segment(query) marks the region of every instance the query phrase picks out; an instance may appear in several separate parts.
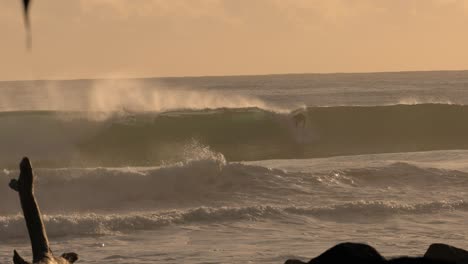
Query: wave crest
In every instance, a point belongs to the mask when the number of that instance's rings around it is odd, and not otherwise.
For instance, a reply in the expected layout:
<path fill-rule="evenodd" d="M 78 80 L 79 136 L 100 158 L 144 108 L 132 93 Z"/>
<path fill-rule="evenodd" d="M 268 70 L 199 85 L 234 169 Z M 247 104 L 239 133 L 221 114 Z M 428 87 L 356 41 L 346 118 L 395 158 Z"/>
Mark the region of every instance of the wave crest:
<path fill-rule="evenodd" d="M 390 217 L 400 215 L 415 215 L 437 213 L 443 211 L 468 210 L 468 204 L 461 200 L 458 201 L 438 201 L 419 204 L 405 204 L 389 201 L 362 201 L 333 205 L 325 207 L 300 207 L 290 206 L 286 207 L 270 206 L 224 207 L 213 208 L 209 207 L 202 207 L 185 210 L 174 210 L 149 213 L 105 214 L 88 213 L 84 214 L 60 215 L 44 215 L 44 221 L 50 236 L 78 236 L 103 235 L 123 233 L 138 230 L 151 230 L 174 224 L 213 223 L 220 223 L 232 221 L 255 221 L 263 219 L 271 219 L 302 216 L 313 217 L 331 221 L 379 221 L 384 217 Z M 0 217 L 0 239 L 24 238 L 27 234 L 22 216 L 10 216 L 8 217 Z"/>
<path fill-rule="evenodd" d="M 26 153 L 33 157 L 41 157 L 36 163 L 45 166 L 141 166 L 161 165 L 163 161 L 180 159 L 187 147 L 194 140 L 225 156 L 229 161 L 298 158 L 306 158 L 377 153 L 462 149 L 468 149 L 468 125 L 465 121 L 468 115 L 468 106 L 440 104 L 418 104 L 416 105 L 402 105 L 363 107 L 312 107 L 289 114 L 280 114 L 257 108 L 195 110 L 185 110 L 160 113 L 150 112 L 130 113 L 124 116 L 118 116 L 102 121 L 94 121 L 79 117 L 81 113 L 74 113 L 75 117 L 71 119 L 58 118 L 56 112 L 21 112 L 0 114 L 0 157 L 4 164 L 15 164 L 11 157 L 20 157 Z M 302 113 L 307 121 L 305 127 L 295 125 L 294 116 L 298 113 Z M 34 127 L 34 137 L 30 136 L 31 127 Z"/>

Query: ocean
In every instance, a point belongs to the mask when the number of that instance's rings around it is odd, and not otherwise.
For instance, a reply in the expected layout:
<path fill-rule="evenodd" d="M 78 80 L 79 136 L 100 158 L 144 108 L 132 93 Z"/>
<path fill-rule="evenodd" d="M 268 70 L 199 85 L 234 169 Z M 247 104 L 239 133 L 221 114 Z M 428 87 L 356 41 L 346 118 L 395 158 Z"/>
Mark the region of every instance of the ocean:
<path fill-rule="evenodd" d="M 309 259 L 338 243 L 347 241 L 371 244 L 385 256 L 422 255 L 431 243 L 445 243 L 468 249 L 468 87 L 468 71 L 429 72 L 298 74 L 254 76 L 196 77 L 50 81 L 0 81 L 0 263 L 11 263 L 13 248 L 30 260 L 31 249 L 17 194 L 8 188 L 9 179 L 18 177 L 18 162 L 26 155 L 31 159 L 37 178 L 36 193 L 54 253 L 77 251 L 81 263 L 283 263 L 287 258 Z M 294 122 L 297 115 L 303 116 L 305 123 Z"/>

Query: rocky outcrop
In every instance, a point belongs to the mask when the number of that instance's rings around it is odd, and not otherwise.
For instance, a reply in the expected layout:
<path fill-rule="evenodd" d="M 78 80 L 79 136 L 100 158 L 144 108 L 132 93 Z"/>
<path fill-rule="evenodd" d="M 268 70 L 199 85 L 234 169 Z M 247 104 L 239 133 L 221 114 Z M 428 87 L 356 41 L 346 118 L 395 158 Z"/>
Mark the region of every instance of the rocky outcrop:
<path fill-rule="evenodd" d="M 39 207 L 35 198 L 34 191 L 34 176 L 30 162 L 28 158 L 23 158 L 20 164 L 20 174 L 18 180 L 12 178 L 9 187 L 18 192 L 24 217 L 30 238 L 33 256 L 33 263 L 48 264 L 64 264 L 73 263 L 78 259 L 78 255 L 75 253 L 64 253 L 59 257 L 55 257 L 51 251 L 47 236 L 45 227 L 43 223 Z M 13 260 L 14 264 L 29 264 L 15 250 Z"/>
<path fill-rule="evenodd" d="M 378 264 L 387 262 L 382 256 L 371 246 L 365 244 L 355 243 L 341 243 L 329 249 L 317 257 L 313 259 L 306 263 L 313 264 L 320 264 L 343 263 Z M 287 260 L 284 264 L 305 264 L 305 262 L 298 260 Z"/>
<path fill-rule="evenodd" d="M 454 260 L 461 260 L 461 257 L 463 252 L 458 249 L 448 246 L 449 248 L 437 246 L 433 248 L 431 254 L 427 254 L 423 257 L 401 257 L 390 259 L 385 258 L 375 249 L 369 245 L 357 243 L 341 243 L 329 249 L 317 257 L 307 262 L 291 259 L 286 261 L 285 264 L 345 264 L 349 263 L 368 264 L 436 264 L 456 264 L 467 263 L 465 262 L 458 262 Z"/>
<path fill-rule="evenodd" d="M 374 248 L 370 246 L 365 244 L 355 243 L 343 243 L 335 246 L 329 249 L 317 257 L 311 260 L 309 263 L 314 264 L 341 263 L 353 263 L 370 264 L 385 263 L 386 260 Z"/>
<path fill-rule="evenodd" d="M 436 260 L 450 261 L 457 264 L 468 264 L 468 251 L 444 244 L 432 244 L 428 249 L 425 254 L 424 257 L 429 259 Z"/>

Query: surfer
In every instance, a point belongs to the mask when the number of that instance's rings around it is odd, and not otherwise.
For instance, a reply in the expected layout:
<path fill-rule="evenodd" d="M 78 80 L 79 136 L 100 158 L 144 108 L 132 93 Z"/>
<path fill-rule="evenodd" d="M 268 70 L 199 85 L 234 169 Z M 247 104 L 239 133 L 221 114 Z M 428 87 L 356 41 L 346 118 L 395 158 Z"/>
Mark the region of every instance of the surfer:
<path fill-rule="evenodd" d="M 296 128 L 300 127 L 298 126 L 301 125 L 303 129 L 304 127 L 305 129 L 306 121 L 306 117 L 304 113 L 300 112 L 294 115 L 293 114 L 293 119 L 295 123 Z"/>

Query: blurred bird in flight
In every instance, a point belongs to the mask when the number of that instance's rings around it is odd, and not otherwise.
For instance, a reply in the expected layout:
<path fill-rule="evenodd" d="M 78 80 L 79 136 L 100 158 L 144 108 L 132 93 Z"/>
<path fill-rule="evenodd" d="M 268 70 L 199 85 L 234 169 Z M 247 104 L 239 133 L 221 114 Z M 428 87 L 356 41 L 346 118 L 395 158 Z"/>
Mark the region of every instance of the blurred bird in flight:
<path fill-rule="evenodd" d="M 32 45 L 32 40 L 29 15 L 29 10 L 31 2 L 31 0 L 22 0 L 23 4 L 24 16 L 24 20 L 26 31 L 26 43 L 28 50 L 30 50 Z"/>

